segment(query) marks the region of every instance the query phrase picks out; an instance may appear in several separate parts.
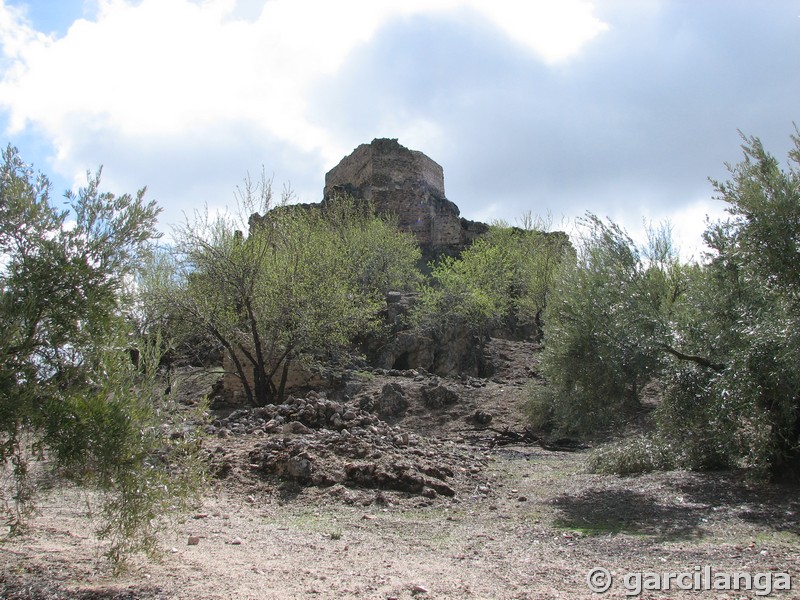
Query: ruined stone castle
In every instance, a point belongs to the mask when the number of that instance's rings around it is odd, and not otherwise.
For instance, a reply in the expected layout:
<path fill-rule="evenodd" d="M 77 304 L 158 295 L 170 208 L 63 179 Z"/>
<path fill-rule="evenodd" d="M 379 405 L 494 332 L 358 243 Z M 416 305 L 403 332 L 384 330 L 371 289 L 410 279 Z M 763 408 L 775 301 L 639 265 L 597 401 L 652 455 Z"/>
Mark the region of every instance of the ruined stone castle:
<path fill-rule="evenodd" d="M 356 198 L 371 202 L 379 214 L 396 215 L 399 229 L 413 233 L 422 249 L 422 267 L 430 260 L 443 255 L 456 255 L 489 230 L 486 224 L 461 218 L 459 208 L 445 196 L 443 168 L 424 154 L 404 147 L 395 139 L 375 139 L 370 143 L 361 145 L 326 174 L 323 202 L 338 193 L 344 193 Z M 287 390 L 315 387 L 325 383 L 325 377 L 319 372 L 314 372 L 293 363 L 288 373 Z M 243 400 L 243 386 L 235 371 L 232 361 L 226 352 L 224 356 L 224 389 L 237 401 Z M 266 217 L 256 213 L 250 217 L 250 228 L 258 226 Z M 392 357 L 384 359 L 393 364 Z M 320 206 L 311 204 L 304 207 Z"/>
<path fill-rule="evenodd" d="M 423 153 L 403 147 L 396 139 L 383 138 L 361 145 L 325 175 L 324 197 L 329 198 L 338 191 L 372 202 L 378 214 L 396 214 L 399 227 L 414 234 L 426 257 L 457 253 L 487 231 L 487 225 L 462 218 L 458 207 L 445 196 L 443 168 Z"/>

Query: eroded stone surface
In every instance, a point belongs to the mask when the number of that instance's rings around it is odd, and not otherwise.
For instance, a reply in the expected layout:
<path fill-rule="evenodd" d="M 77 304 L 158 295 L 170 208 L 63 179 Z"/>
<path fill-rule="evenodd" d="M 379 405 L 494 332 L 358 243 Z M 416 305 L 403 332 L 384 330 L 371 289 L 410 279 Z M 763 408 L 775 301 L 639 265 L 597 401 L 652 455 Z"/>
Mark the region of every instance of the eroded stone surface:
<path fill-rule="evenodd" d="M 452 252 L 460 250 L 488 230 L 486 225 L 461 218 L 458 206 L 446 198 L 443 168 L 420 151 L 411 150 L 403 146 L 395 139 L 375 139 L 369 144 L 362 144 L 326 174 L 324 194 L 327 199 L 339 191 L 372 202 L 379 213 L 396 215 L 399 227 L 414 234 L 424 252 Z"/>

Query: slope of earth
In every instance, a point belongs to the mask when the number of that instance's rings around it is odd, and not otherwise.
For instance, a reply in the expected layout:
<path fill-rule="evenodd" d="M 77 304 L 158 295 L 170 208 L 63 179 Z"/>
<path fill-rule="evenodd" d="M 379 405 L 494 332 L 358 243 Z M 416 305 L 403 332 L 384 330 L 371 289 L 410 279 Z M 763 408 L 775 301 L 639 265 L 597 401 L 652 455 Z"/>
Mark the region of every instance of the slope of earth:
<path fill-rule="evenodd" d="M 624 478 L 586 474 L 582 466 L 587 450 L 575 452 L 547 451 L 536 444 L 489 447 L 500 431 L 521 429 L 525 385 L 536 377 L 537 348 L 531 344 L 494 340 L 488 349 L 497 368 L 493 379 L 437 378 L 420 371 L 366 371 L 353 374 L 340 397 L 313 393 L 278 407 L 219 414 L 209 426 L 207 445 L 217 475 L 199 507 L 163 535 L 164 555 L 159 563 L 135 558 L 125 576 L 113 578 L 101 556 L 105 547 L 91 535 L 92 523 L 84 516 L 87 494 L 71 490 L 52 492 L 42 500 L 40 513 L 26 534 L 4 540 L 0 548 L 0 597 L 18 599 L 90 599 L 377 598 L 593 598 L 586 576 L 593 567 L 606 567 L 615 579 L 605 598 L 629 597 L 623 574 L 647 571 L 695 573 L 707 565 L 717 572 L 790 573 L 795 587 L 800 586 L 800 499 L 797 489 L 749 483 L 737 473 L 704 474 L 676 472 Z M 672 590 L 643 590 L 641 598 L 760 598 L 765 589 L 696 592 L 677 589 L 673 580 Z M 770 597 L 798 598 L 797 592 L 774 589 Z"/>

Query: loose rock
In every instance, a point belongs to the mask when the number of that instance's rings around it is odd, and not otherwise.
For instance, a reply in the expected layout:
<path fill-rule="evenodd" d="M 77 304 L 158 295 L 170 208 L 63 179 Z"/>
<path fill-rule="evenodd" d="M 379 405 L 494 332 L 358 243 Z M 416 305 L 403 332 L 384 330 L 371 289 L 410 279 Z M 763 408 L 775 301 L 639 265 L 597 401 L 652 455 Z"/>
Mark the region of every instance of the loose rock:
<path fill-rule="evenodd" d="M 459 401 L 458 395 L 452 390 L 443 385 L 436 385 L 438 386 L 427 388 L 423 388 L 422 393 L 422 399 L 424 404 L 429 408 L 438 409 L 455 404 Z"/>

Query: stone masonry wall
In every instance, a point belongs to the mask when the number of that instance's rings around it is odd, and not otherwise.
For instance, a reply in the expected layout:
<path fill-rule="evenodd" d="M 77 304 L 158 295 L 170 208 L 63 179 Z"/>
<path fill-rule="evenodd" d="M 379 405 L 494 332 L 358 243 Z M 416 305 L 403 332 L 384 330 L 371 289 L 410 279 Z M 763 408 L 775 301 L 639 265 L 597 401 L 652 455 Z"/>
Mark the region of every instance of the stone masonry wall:
<path fill-rule="evenodd" d="M 344 191 L 356 197 L 372 201 L 377 211 L 396 215 L 401 228 L 411 232 L 416 236 L 421 246 L 445 249 L 458 249 L 464 245 L 465 237 L 458 207 L 445 197 L 443 168 L 423 153 L 406 148 L 393 139 L 377 139 L 369 144 L 362 144 L 326 174 L 324 194 L 327 199 L 338 190 Z"/>
<path fill-rule="evenodd" d="M 286 392 L 324 387 L 329 382 L 320 372 L 305 368 L 297 362 L 291 362 L 289 369 L 286 384 Z M 228 396 L 228 400 L 234 404 L 243 404 L 246 400 L 243 383 L 236 372 L 235 364 L 226 351 L 223 356 L 223 388 Z M 244 368 L 249 383 L 252 387 L 254 380 L 250 364 L 241 352 L 237 352 L 237 357 Z M 273 380 L 275 387 L 279 386 L 283 368 L 279 368 Z"/>
<path fill-rule="evenodd" d="M 455 255 L 489 230 L 486 224 L 461 218 L 459 208 L 445 197 L 444 174 L 441 166 L 421 152 L 406 148 L 393 139 L 375 139 L 369 144 L 360 145 L 327 174 L 325 179 L 324 198 L 330 198 L 338 191 L 372 202 L 379 213 L 396 215 L 399 227 L 414 234 L 422 250 L 423 264 L 442 255 Z M 312 372 L 295 363 L 290 366 L 286 391 L 324 385 L 326 379 L 319 373 Z M 233 402 L 242 402 L 244 398 L 243 384 L 235 372 L 232 360 L 226 355 L 224 361 L 225 375 L 224 388 Z M 255 214 L 250 219 L 251 230 L 268 217 Z M 247 372 L 248 380 L 252 381 L 252 372 Z M 301 205 L 307 208 L 319 205 Z"/>

